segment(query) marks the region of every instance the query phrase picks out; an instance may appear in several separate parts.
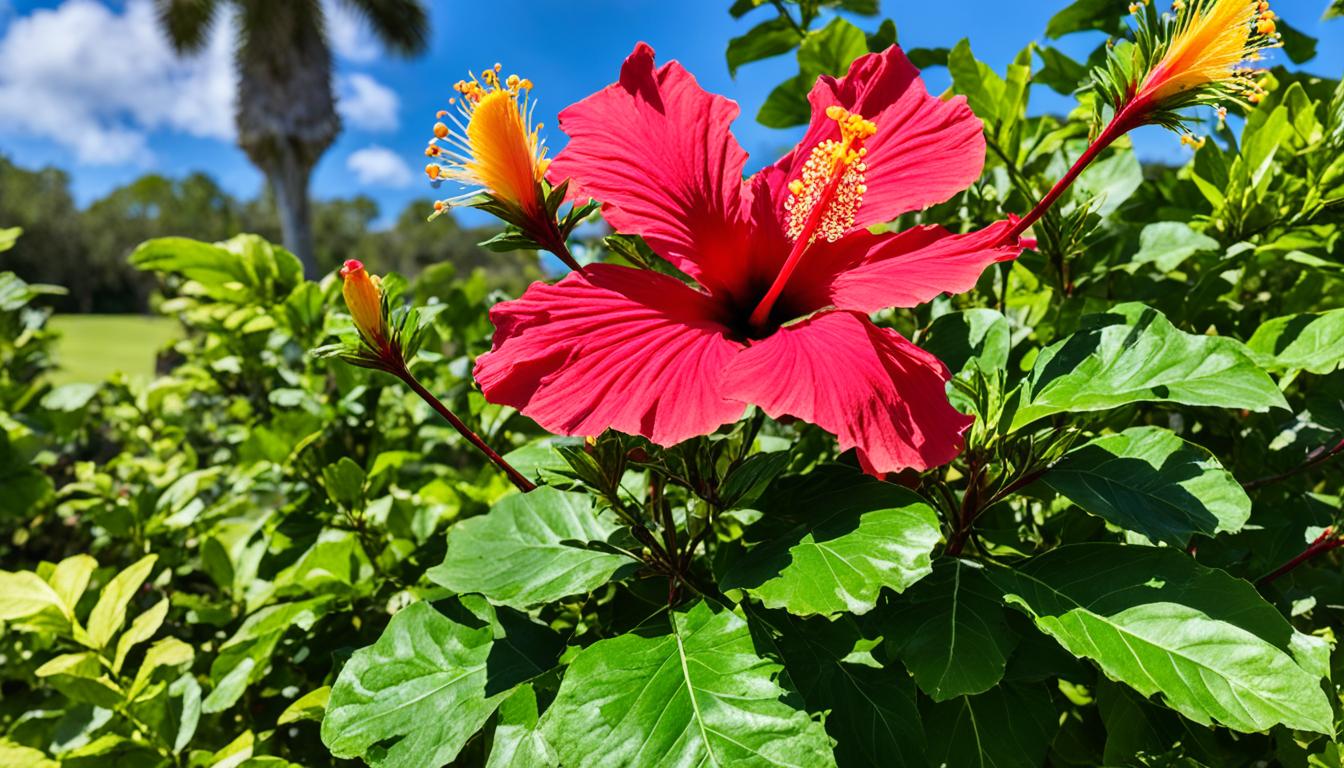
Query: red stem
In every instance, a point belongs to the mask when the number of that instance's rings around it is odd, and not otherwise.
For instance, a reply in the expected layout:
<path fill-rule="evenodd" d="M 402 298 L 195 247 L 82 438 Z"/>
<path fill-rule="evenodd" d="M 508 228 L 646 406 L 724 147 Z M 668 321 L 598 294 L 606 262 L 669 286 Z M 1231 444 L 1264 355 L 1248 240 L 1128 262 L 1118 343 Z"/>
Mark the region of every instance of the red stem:
<path fill-rule="evenodd" d="M 479 450 L 505 474 L 521 492 L 526 493 L 535 489 L 536 485 L 530 481 L 513 467 L 481 438 L 469 428 L 449 409 L 419 382 L 404 364 L 400 364 L 388 371 L 398 377 L 455 429 L 463 437 Z"/>
<path fill-rule="evenodd" d="M 1011 242 L 1042 217 L 1045 213 L 1093 160 L 1112 143 L 1140 123 L 1133 116 L 1141 111 L 1136 108 L 1133 100 L 1120 109 L 1098 136 L 1068 170 L 1026 216 L 1018 221 L 1003 238 L 1003 242 Z"/>
<path fill-rule="evenodd" d="M 574 258 L 568 248 L 565 238 L 560 234 L 559 229 L 555 222 L 551 220 L 546 231 L 533 234 L 533 238 L 547 250 L 557 257 L 572 271 L 580 271 L 581 267 Z"/>
<path fill-rule="evenodd" d="M 1256 585 L 1262 587 L 1295 569 L 1304 563 L 1324 553 L 1344 545 L 1344 539 L 1336 538 L 1333 527 L 1327 527 L 1305 550 L 1278 568 L 1257 580 Z"/>
<path fill-rule="evenodd" d="M 1318 466 L 1344 450 L 1344 437 L 1334 445 L 1327 449 L 1323 446 L 1319 447 L 1309 454 L 1303 463 L 1284 472 L 1250 481 L 1242 484 L 1243 489 L 1250 490 L 1283 480 Z"/>

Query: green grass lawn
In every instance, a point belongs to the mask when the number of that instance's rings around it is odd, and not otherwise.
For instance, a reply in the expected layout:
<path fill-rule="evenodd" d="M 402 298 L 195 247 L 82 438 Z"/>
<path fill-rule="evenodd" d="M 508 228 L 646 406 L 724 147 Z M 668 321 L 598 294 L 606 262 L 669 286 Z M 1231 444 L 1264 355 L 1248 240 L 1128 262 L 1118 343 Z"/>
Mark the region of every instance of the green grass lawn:
<path fill-rule="evenodd" d="M 54 383 L 97 382 L 118 371 L 137 379 L 147 380 L 154 375 L 155 353 L 180 334 L 177 323 L 171 318 L 135 315 L 59 315 L 52 318 L 51 325 L 62 333 L 57 349 L 59 368 L 52 377 Z"/>

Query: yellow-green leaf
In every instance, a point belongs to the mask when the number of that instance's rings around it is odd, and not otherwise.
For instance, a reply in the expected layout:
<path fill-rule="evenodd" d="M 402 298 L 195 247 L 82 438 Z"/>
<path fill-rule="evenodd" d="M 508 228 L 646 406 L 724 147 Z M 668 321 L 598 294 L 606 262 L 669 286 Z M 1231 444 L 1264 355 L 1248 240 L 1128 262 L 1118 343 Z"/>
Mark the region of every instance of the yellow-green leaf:
<path fill-rule="evenodd" d="M 46 579 L 65 607 L 65 615 L 73 619 L 75 608 L 86 588 L 93 572 L 97 567 L 97 561 L 89 555 L 82 554 L 67 558 L 56 565 L 53 571 Z"/>
<path fill-rule="evenodd" d="M 0 620 L 11 621 L 29 617 L 48 609 L 53 609 L 64 615 L 64 604 L 60 596 L 49 584 L 34 573 L 26 571 L 14 572 L 0 571 Z"/>
<path fill-rule="evenodd" d="M 194 649 L 186 643 L 176 638 L 166 637 L 150 646 L 131 686 L 130 698 L 135 699 L 148 683 L 153 672 L 158 668 L 176 666 L 191 662 L 194 658 Z"/>
<path fill-rule="evenodd" d="M 129 652 L 135 645 L 148 640 L 156 633 L 162 624 L 167 613 L 169 605 L 167 598 L 162 598 L 158 603 L 135 618 L 132 622 L 130 627 L 118 640 L 115 657 L 112 669 L 114 674 L 119 673 Z"/>
<path fill-rule="evenodd" d="M 157 558 L 157 555 L 148 555 L 130 566 L 112 579 L 103 589 L 98 601 L 88 618 L 88 638 L 91 646 L 100 649 L 104 648 L 124 623 L 128 604 L 150 573 Z"/>
<path fill-rule="evenodd" d="M 277 725 L 282 725 L 293 722 L 304 720 L 321 721 L 331 694 L 331 686 L 323 686 L 306 694 L 293 702 L 281 713 L 277 721 Z"/>
<path fill-rule="evenodd" d="M 58 763 L 39 750 L 0 739 L 0 768 L 58 768 Z"/>

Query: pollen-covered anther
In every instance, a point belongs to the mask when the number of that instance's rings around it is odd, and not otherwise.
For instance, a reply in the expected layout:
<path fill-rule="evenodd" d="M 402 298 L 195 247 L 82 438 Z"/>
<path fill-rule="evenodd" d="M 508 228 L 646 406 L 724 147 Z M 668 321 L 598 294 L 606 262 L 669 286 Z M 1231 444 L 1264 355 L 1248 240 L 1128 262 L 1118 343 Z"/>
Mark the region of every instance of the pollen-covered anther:
<path fill-rule="evenodd" d="M 784 204 L 787 216 L 786 233 L 795 242 L 806 235 L 809 244 L 819 238 L 834 242 L 852 227 L 866 191 L 865 174 L 867 167 L 863 159 L 868 151 L 859 144 L 876 132 L 876 124 L 837 105 L 832 105 L 826 109 L 826 116 L 838 124 L 841 139 L 827 139 L 812 149 L 799 177 L 788 183 L 789 195 Z M 818 206 L 823 206 L 819 218 L 813 215 Z"/>

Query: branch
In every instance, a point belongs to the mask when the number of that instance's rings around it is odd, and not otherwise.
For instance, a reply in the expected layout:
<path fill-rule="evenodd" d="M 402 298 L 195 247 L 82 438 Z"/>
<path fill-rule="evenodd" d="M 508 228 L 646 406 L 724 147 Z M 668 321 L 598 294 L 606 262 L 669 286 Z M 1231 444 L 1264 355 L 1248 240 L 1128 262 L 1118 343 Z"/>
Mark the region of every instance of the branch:
<path fill-rule="evenodd" d="M 1312 559 L 1324 553 L 1344 545 L 1344 540 L 1336 536 L 1333 526 L 1327 528 L 1301 553 L 1271 572 L 1263 576 L 1255 582 L 1258 588 L 1266 586 L 1276 579 L 1288 573 Z"/>
<path fill-rule="evenodd" d="M 403 362 L 388 371 L 399 378 L 443 418 L 463 437 L 480 451 L 506 475 L 521 492 L 528 493 L 538 487 L 525 477 L 487 444 L 436 397 L 419 382 Z"/>
<path fill-rule="evenodd" d="M 1303 463 L 1284 472 L 1258 479 L 1242 483 L 1243 490 L 1251 490 L 1275 483 L 1311 469 L 1327 461 L 1344 450 L 1344 437 L 1330 447 L 1322 445 L 1310 452 Z"/>

